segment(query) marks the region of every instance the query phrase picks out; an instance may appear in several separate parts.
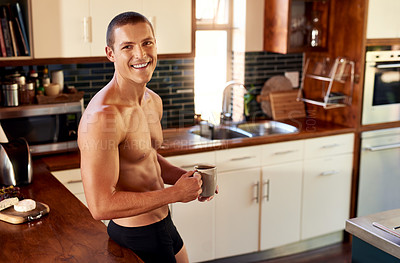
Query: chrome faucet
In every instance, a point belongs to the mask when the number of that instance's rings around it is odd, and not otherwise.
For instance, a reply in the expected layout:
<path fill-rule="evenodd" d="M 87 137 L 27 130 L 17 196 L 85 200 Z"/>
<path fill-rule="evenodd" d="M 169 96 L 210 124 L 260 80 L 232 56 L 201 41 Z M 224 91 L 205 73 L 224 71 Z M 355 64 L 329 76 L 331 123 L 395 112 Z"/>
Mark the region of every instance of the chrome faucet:
<path fill-rule="evenodd" d="M 220 120 L 220 124 L 231 124 L 240 123 L 245 120 L 244 109 L 244 95 L 247 91 L 245 87 L 242 83 L 233 80 L 226 83 L 223 94 L 222 108 Z"/>

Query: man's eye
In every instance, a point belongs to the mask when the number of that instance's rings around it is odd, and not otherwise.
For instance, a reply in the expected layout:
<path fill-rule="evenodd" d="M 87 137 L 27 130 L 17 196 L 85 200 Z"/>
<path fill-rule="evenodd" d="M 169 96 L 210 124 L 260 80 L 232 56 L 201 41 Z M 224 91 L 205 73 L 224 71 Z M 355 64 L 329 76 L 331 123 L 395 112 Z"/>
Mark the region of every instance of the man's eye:
<path fill-rule="evenodd" d="M 126 45 L 125 47 L 124 45 L 122 49 L 131 49 L 132 47 L 132 45 Z"/>
<path fill-rule="evenodd" d="M 152 41 L 151 41 L 147 41 L 143 44 L 147 46 L 154 44 L 153 43 Z"/>

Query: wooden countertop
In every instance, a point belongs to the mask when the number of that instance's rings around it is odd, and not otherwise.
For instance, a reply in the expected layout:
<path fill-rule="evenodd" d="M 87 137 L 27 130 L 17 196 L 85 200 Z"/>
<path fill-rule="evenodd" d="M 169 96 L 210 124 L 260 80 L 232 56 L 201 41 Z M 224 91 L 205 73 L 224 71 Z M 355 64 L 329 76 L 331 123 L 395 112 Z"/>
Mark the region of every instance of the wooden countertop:
<path fill-rule="evenodd" d="M 282 121 L 282 122 L 293 125 L 299 129 L 298 133 L 264 136 L 249 138 L 241 138 L 229 140 L 209 140 L 189 132 L 192 127 L 163 129 L 164 142 L 158 152 L 165 157 L 169 156 L 193 153 L 247 146 L 303 139 L 354 132 L 356 129 L 308 117 L 304 118 Z M 41 157 L 51 171 L 61 170 L 75 168 L 79 168 L 80 158 L 79 152 L 66 153 Z"/>
<path fill-rule="evenodd" d="M 372 225 L 373 222 L 380 222 L 384 220 L 395 218 L 400 218 L 400 209 L 396 209 L 379 213 L 347 220 L 345 230 L 351 234 L 372 245 L 400 259 L 400 238 L 386 232 Z M 400 226 L 400 220 L 399 223 Z"/>
<path fill-rule="evenodd" d="M 102 222 L 94 220 L 86 207 L 55 178 L 51 175 L 46 166 L 41 160 L 35 160 L 33 167 L 34 174 L 31 185 L 20 186 L 23 196 L 49 205 L 50 209 L 49 214 L 40 219 L 23 224 L 15 225 L 0 221 L 1 251 L 1 262 L 57 262 L 61 261 L 74 262 L 143 262 L 130 250 L 122 247 L 110 240 L 106 231 L 106 227 Z"/>
<path fill-rule="evenodd" d="M 292 125 L 299 129 L 299 133 L 270 135 L 250 138 L 240 138 L 228 140 L 209 140 L 189 132 L 192 127 L 186 128 L 167 129 L 163 131 L 164 141 L 161 148 L 157 151 L 164 156 L 169 156 L 192 153 L 239 147 L 271 143 L 295 140 L 326 136 L 351 132 L 355 132 L 355 128 L 348 127 L 308 117 L 304 118 L 282 121 L 283 122 Z"/>

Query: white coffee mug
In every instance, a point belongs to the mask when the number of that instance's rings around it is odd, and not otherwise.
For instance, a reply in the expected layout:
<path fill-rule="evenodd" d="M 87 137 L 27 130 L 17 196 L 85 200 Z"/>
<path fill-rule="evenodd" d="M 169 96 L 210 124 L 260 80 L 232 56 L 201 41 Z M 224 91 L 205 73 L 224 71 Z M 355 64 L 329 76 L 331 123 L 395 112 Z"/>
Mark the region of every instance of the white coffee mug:
<path fill-rule="evenodd" d="M 216 190 L 217 182 L 217 171 L 216 166 L 205 164 L 199 164 L 194 167 L 195 171 L 198 172 L 201 176 L 203 184 L 202 185 L 202 192 L 199 196 L 205 197 L 209 197 L 214 195 Z"/>
<path fill-rule="evenodd" d="M 62 93 L 64 85 L 64 75 L 62 70 L 58 70 L 56 71 L 52 71 L 51 76 L 51 83 L 56 83 L 60 85 L 60 89 L 59 93 Z"/>

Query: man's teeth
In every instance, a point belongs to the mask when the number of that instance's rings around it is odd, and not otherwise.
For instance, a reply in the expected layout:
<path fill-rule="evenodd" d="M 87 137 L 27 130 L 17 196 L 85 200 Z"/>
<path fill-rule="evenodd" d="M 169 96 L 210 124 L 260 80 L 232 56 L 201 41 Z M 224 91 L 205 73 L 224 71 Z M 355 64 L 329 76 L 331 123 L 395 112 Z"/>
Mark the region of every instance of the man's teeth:
<path fill-rule="evenodd" d="M 148 64 L 148 62 L 145 63 L 132 65 L 132 67 L 137 69 L 146 67 Z"/>

